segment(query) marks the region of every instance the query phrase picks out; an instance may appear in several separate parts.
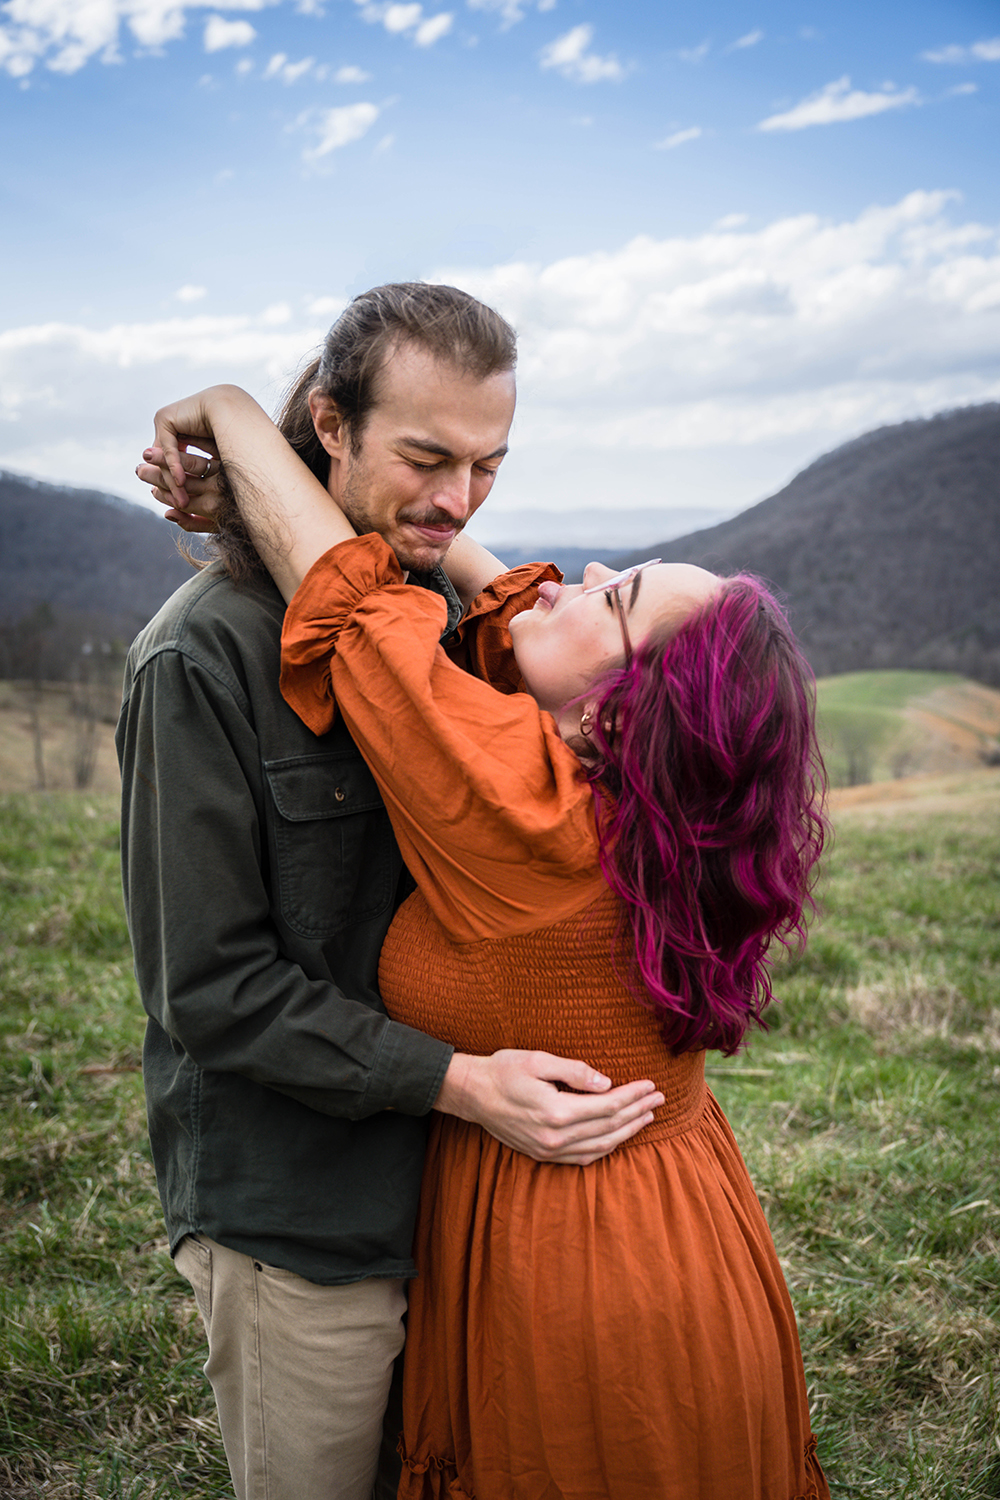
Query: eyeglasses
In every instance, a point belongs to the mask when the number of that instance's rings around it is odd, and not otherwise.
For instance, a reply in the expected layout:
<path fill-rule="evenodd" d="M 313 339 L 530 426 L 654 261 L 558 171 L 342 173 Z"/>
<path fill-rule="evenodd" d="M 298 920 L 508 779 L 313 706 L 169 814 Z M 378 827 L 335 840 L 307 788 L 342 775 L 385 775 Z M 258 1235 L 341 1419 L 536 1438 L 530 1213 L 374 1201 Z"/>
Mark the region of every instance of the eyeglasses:
<path fill-rule="evenodd" d="M 658 558 L 648 560 L 625 569 L 599 584 L 583 590 L 584 595 L 603 592 L 609 600 L 619 622 L 625 651 L 625 664 L 630 667 L 633 657 L 633 653 L 628 631 L 626 619 L 620 596 L 620 590 L 645 568 L 659 564 L 662 560 Z"/>

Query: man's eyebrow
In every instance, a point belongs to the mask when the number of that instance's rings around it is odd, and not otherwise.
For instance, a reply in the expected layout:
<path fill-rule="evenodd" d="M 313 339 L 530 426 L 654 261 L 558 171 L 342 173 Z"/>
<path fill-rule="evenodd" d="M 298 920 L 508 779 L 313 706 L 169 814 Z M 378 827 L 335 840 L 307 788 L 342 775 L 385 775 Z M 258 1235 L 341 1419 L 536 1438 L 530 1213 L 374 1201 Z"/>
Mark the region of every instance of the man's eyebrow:
<path fill-rule="evenodd" d="M 427 439 L 410 436 L 404 436 L 400 438 L 401 445 L 429 454 L 452 460 L 456 455 L 445 446 Z M 508 444 L 503 444 L 491 453 L 475 461 L 479 462 L 504 457 L 508 451 Z"/>

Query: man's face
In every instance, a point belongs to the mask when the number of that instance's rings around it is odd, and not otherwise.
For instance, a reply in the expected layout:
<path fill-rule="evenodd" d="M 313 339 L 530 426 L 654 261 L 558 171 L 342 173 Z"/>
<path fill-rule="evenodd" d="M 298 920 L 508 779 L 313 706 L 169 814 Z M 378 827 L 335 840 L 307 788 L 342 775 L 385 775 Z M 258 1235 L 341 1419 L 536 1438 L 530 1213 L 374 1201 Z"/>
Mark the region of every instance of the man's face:
<path fill-rule="evenodd" d="M 453 540 L 488 495 L 505 452 L 515 404 L 515 384 L 512 370 L 480 381 L 409 342 L 390 352 L 380 376 L 378 397 L 356 444 L 341 435 L 328 448 L 332 457 L 329 488 L 359 533 L 377 532 L 388 542 L 404 570 L 427 572 L 442 560 Z"/>

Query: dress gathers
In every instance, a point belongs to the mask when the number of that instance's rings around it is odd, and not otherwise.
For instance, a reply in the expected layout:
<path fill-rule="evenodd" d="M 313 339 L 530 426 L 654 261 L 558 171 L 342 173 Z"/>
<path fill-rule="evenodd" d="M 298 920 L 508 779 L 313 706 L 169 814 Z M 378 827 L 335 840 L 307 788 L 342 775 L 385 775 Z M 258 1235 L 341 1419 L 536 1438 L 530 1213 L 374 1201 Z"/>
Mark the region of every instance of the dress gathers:
<path fill-rule="evenodd" d="M 536 1163 L 470 1123 L 435 1114 L 424 1171 L 406 1345 L 400 1500 L 828 1500 L 829 1491 L 815 1452 L 794 1313 L 769 1231 L 728 1122 L 704 1082 L 704 1053 L 669 1054 L 639 997 L 623 909 L 599 873 L 592 793 L 551 721 L 518 686 L 506 622 L 535 601 L 537 581 L 554 574 L 535 566 L 503 576 L 476 601 L 452 651 L 463 672 L 438 647 L 444 606 L 426 591 L 403 587 L 393 554 L 371 535 L 333 548 L 310 572 L 286 617 L 282 686 L 289 703 L 319 733 L 340 709 L 377 779 L 418 889 L 399 909 L 383 949 L 379 980 L 390 1016 L 477 1055 L 513 1046 L 584 1059 L 618 1083 L 648 1077 L 666 1096 L 653 1122 L 609 1157 L 585 1168 Z"/>

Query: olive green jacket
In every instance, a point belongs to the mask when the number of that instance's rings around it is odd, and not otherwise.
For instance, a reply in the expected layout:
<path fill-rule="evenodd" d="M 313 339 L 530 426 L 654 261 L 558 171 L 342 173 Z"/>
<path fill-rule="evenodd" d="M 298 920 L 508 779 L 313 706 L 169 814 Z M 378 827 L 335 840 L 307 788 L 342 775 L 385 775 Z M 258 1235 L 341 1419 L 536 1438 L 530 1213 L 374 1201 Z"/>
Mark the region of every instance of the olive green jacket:
<path fill-rule="evenodd" d="M 122 829 L 124 891 L 140 993 L 148 1015 L 144 1069 L 152 1151 L 172 1251 L 187 1232 L 201 1234 L 321 1284 L 414 1273 L 410 1252 L 428 1112 L 440 1088 L 453 1049 L 387 1018 L 377 990 L 378 953 L 399 900 L 411 888 L 373 779 L 342 723 L 321 738 L 307 730 L 277 692 L 283 601 L 269 580 L 236 588 L 216 564 L 184 584 L 138 637 L 129 652 L 117 742 L 123 782 Z M 447 593 L 452 629 L 460 608 L 442 573 L 422 582 Z"/>

